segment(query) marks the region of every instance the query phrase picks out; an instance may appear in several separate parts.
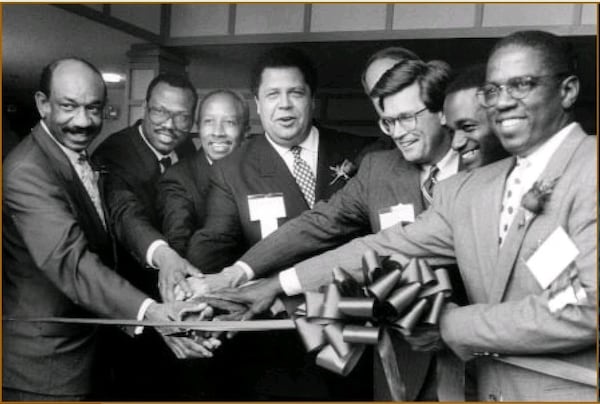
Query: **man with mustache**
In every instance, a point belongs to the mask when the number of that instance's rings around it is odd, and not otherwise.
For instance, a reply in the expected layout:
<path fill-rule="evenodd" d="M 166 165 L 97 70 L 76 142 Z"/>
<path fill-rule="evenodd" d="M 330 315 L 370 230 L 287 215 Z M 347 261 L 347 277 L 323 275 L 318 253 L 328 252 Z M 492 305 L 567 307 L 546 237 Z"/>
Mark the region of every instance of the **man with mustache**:
<path fill-rule="evenodd" d="M 185 275 L 200 273 L 171 247 L 162 232 L 156 209 L 156 184 L 159 178 L 170 165 L 195 153 L 194 146 L 189 138 L 197 99 L 196 90 L 185 76 L 163 73 L 154 78 L 148 86 L 143 118 L 132 126 L 111 135 L 100 144 L 93 154 L 93 159 L 104 166 L 106 171 L 105 188 L 105 199 L 108 210 L 108 222 L 121 248 L 119 252 L 121 262 L 118 269 L 122 275 L 138 287 L 155 298 L 170 301 L 174 299 L 174 286 L 180 281 L 179 287 L 186 288 Z M 114 369 L 117 399 L 139 400 L 144 399 L 167 400 L 186 397 L 175 395 L 184 391 L 176 387 L 183 379 L 176 374 L 185 366 L 159 345 L 155 333 L 145 333 L 134 343 L 123 339 L 120 334 L 110 335 L 106 337 L 116 348 L 112 352 L 118 364 Z"/>
<path fill-rule="evenodd" d="M 318 201 L 328 198 L 347 183 L 343 177 L 333 182 L 333 168 L 342 166 L 344 161 L 353 162 L 361 149 L 372 140 L 334 131 L 314 124 L 313 115 L 317 85 L 317 71 L 308 57 L 295 48 L 275 48 L 262 55 L 253 69 L 251 85 L 264 133 L 249 139 L 229 156 L 216 162 L 213 167 L 212 187 L 208 194 L 205 226 L 195 232 L 190 241 L 187 258 L 204 272 L 212 272 L 232 263 L 249 248 L 282 224 L 309 209 Z M 366 382 L 356 383 L 330 374 L 307 361 L 304 350 L 297 338 L 289 333 L 270 332 L 259 335 L 242 335 L 240 340 L 231 342 L 240 346 L 239 350 L 255 356 L 245 362 L 255 361 L 239 371 L 241 377 L 231 382 L 237 389 L 222 389 L 226 399 L 259 400 L 264 399 L 287 400 L 368 399 L 370 387 Z M 234 378 L 235 364 L 245 361 L 233 355 L 232 362 L 224 367 L 227 383 Z M 231 346 L 221 353 L 233 352 Z"/>
<path fill-rule="evenodd" d="M 205 213 L 205 200 L 210 184 L 210 174 L 213 163 L 228 155 L 241 144 L 249 129 L 249 108 L 247 102 L 236 92 L 226 89 L 220 89 L 209 92 L 200 103 L 198 124 L 201 147 L 194 157 L 182 160 L 168 169 L 158 182 L 157 189 L 157 209 L 162 230 L 170 246 L 182 256 L 186 253 L 189 240 L 193 232 L 203 225 Z"/>
<path fill-rule="evenodd" d="M 460 156 L 460 163 L 461 169 L 473 169 L 507 157 L 508 153 L 503 149 L 498 138 L 493 132 L 487 117 L 485 108 L 479 104 L 477 92 L 485 81 L 485 65 L 474 65 L 463 69 L 452 81 L 447 88 L 444 103 L 444 121 L 452 136 L 452 142 L 451 146 Z"/>
<path fill-rule="evenodd" d="M 193 305 L 177 302 L 158 304 L 115 272 L 114 250 L 98 185 L 98 174 L 89 163 L 86 151 L 90 143 L 100 132 L 102 125 L 102 113 L 106 98 L 106 87 L 98 69 L 83 59 L 68 58 L 55 61 L 44 68 L 35 98 L 41 120 L 28 136 L 7 156 L 3 166 L 3 318 L 16 320 L 3 323 L 3 401 L 69 401 L 91 399 L 98 327 L 90 325 L 22 321 L 34 317 L 91 317 L 92 313 L 106 317 L 161 321 L 177 318 L 179 310 Z M 163 337 L 177 356 L 211 356 L 211 351 L 219 344 L 216 340 L 197 341 Z"/>
<path fill-rule="evenodd" d="M 341 266 L 360 278 L 361 257 L 368 248 L 382 254 L 401 254 L 418 257 L 456 257 L 471 305 L 460 307 L 451 304 L 442 312 L 438 329 L 431 329 L 410 339 L 416 350 L 449 348 L 464 361 L 475 361 L 479 401 L 592 401 L 596 399 L 597 369 L 596 357 L 597 329 L 596 177 L 596 138 L 586 135 L 574 119 L 573 108 L 580 89 L 572 49 L 564 39 L 543 31 L 520 31 L 501 39 L 493 48 L 487 63 L 486 82 L 478 93 L 480 103 L 486 109 L 488 118 L 502 145 L 513 156 L 481 168 L 467 171 L 437 185 L 432 206 L 413 224 L 406 226 L 397 225 L 370 236 L 356 239 L 343 246 L 295 265 L 294 275 L 303 289 L 310 290 L 332 281 L 332 274 L 321 269 Z"/>

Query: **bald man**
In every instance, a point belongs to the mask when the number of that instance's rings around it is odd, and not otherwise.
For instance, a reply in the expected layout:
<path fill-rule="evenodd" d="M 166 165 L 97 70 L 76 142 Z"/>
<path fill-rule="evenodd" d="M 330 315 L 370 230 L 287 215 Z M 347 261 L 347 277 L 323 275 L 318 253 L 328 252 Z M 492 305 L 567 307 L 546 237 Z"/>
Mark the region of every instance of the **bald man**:
<path fill-rule="evenodd" d="M 69 58 L 55 61 L 44 68 L 35 98 L 41 121 L 32 131 L 9 155 L 4 163 L 3 184 L 3 318 L 16 320 L 3 323 L 3 401 L 71 401 L 89 399 L 92 388 L 92 368 L 96 344 L 96 326 L 86 325 L 17 321 L 29 317 L 90 317 L 94 314 L 106 317 L 162 321 L 178 317 L 179 310 L 194 305 L 180 303 L 158 304 L 114 272 L 114 251 L 98 189 L 98 173 L 93 170 L 87 159 L 86 149 L 101 130 L 103 109 L 106 97 L 106 87 L 98 70 L 88 62 L 81 59 Z M 198 341 L 163 337 L 177 356 L 203 357 L 211 355 L 211 350 L 219 344 L 216 340 Z"/>

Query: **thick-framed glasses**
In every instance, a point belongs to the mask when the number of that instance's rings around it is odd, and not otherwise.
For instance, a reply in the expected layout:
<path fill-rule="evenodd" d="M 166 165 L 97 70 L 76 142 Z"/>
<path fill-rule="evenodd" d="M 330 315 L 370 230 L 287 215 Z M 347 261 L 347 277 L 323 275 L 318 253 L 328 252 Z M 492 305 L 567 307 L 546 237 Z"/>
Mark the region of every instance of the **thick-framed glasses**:
<path fill-rule="evenodd" d="M 379 125 L 382 131 L 387 135 L 393 135 L 397 122 L 406 131 L 411 131 L 415 129 L 417 125 L 418 121 L 417 117 L 424 112 L 429 109 L 425 106 L 424 108 L 414 113 L 410 114 L 403 113 L 393 118 L 379 118 Z"/>
<path fill-rule="evenodd" d="M 512 78 L 508 80 L 503 84 L 487 83 L 482 86 L 477 92 L 478 101 L 483 107 L 488 108 L 496 105 L 503 90 L 505 90 L 512 98 L 520 100 L 528 96 L 531 91 L 536 87 L 540 85 L 543 79 L 549 78 L 564 77 L 565 73 L 560 73 L 559 74 L 532 76 L 521 76 Z"/>
<path fill-rule="evenodd" d="M 171 119 L 175 127 L 180 130 L 187 130 L 191 127 L 192 123 L 192 117 L 189 113 L 183 112 L 172 112 L 166 109 L 152 106 L 148 106 L 148 115 L 152 123 L 157 124 L 155 125 L 161 124 Z"/>

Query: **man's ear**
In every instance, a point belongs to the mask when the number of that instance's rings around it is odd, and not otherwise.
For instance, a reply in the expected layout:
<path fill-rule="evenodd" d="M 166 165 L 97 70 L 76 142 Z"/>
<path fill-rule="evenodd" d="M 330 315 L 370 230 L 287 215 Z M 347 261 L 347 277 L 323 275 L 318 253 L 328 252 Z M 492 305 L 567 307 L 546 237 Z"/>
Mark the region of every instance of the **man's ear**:
<path fill-rule="evenodd" d="M 50 103 L 49 99 L 46 95 L 46 94 L 41 91 L 37 91 L 34 96 L 39 115 L 43 121 L 50 113 Z"/>
<path fill-rule="evenodd" d="M 261 113 L 260 106 L 257 96 L 254 96 L 254 100 L 256 105 L 257 111 L 257 113 L 260 117 Z"/>
<path fill-rule="evenodd" d="M 578 97 L 580 86 L 579 80 L 577 76 L 571 75 L 562 80 L 560 87 L 561 105 L 566 109 L 570 109 L 574 104 Z"/>

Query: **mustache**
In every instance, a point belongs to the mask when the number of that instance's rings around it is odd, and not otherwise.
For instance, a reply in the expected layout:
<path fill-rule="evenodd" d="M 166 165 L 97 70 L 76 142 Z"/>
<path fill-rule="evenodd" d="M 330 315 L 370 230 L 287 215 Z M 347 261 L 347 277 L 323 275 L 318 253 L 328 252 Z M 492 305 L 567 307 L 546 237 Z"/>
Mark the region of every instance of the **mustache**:
<path fill-rule="evenodd" d="M 96 133 L 100 127 L 96 126 L 92 125 L 92 126 L 83 127 L 77 126 L 64 127 L 62 132 L 69 134 L 79 134 L 92 135 Z"/>

